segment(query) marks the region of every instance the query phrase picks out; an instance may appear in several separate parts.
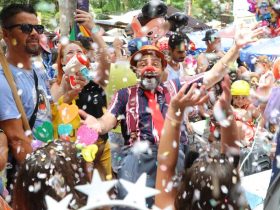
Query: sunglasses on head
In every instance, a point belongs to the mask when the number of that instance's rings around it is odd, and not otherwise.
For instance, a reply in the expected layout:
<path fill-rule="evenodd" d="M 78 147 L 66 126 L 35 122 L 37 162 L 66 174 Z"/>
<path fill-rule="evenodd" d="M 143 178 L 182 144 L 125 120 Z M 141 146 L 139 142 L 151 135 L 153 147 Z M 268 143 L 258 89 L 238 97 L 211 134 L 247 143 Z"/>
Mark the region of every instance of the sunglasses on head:
<path fill-rule="evenodd" d="M 12 25 L 5 28 L 7 29 L 11 29 L 16 27 L 20 27 L 21 31 L 26 34 L 30 34 L 33 30 L 33 28 L 36 30 L 38 34 L 43 34 L 44 30 L 44 26 L 43 25 L 39 25 L 25 24 L 14 24 L 16 25 Z"/>

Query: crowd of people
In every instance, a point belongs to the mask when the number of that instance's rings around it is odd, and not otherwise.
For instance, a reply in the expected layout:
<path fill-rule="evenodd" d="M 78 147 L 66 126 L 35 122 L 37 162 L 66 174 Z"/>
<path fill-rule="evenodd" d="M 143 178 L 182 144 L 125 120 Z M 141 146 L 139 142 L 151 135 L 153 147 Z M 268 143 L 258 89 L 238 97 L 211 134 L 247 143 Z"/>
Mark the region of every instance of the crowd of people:
<path fill-rule="evenodd" d="M 71 201 L 66 205 L 68 209 L 79 209 L 86 205 L 91 197 L 77 190 L 76 186 L 91 183 L 96 168 L 102 180 L 124 180 L 135 183 L 143 173 L 147 174 L 146 186 L 160 190 L 158 195 L 146 199 L 146 207 L 151 209 L 154 205 L 160 209 L 192 210 L 205 209 L 251 209 L 250 203 L 240 186 L 240 170 L 245 172 L 244 163 L 250 166 L 249 174 L 273 168 L 272 184 L 279 171 L 277 161 L 279 146 L 278 128 L 279 106 L 277 90 L 279 75 L 279 60 L 274 61 L 264 54 L 255 58 L 253 69 L 240 60 L 239 53 L 243 47 L 261 38 L 264 32 L 263 27 L 255 25 L 250 28 L 241 26 L 236 30 L 233 44 L 227 52 L 222 51 L 219 31 L 215 29 L 206 30 L 204 39 L 207 49 L 191 59 L 192 65 L 190 65 L 190 51 L 194 51 L 192 42 L 184 31 L 184 27 L 188 25 L 188 17 L 182 13 L 175 13 L 166 18 L 167 6 L 160 0 L 157 4 L 150 2 L 144 5 L 140 14 L 134 17 L 131 25 L 126 28 L 126 33 L 132 36 L 124 41 L 116 37 L 111 46 L 103 40 L 100 26 L 96 25 L 91 14 L 85 11 L 77 9 L 73 19 L 89 33 L 90 37 L 80 37 L 75 41 L 61 41 L 50 50 L 44 31 L 44 26 L 39 24 L 36 11 L 31 4 L 12 4 L 2 9 L 0 18 L 5 50 L 0 57 L 1 66 L 0 79 L 0 209 L 29 210 L 40 210 L 51 209 L 46 199 L 47 195 L 58 202 L 71 194 Z M 116 184 L 108 194 L 112 199 L 125 200 L 128 192 L 122 184 Z M 103 207 L 105 209 L 129 209 L 124 202 L 120 205 Z M 268 165 L 258 164 L 258 155 L 266 158 Z M 248 157 L 253 153 L 254 163 Z"/>

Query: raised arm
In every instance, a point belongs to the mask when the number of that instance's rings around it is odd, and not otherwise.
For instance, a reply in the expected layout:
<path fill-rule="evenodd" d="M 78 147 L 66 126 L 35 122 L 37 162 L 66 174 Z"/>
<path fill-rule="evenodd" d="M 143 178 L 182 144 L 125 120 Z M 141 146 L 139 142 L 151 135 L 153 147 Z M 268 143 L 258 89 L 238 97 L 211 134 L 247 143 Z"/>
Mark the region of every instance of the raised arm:
<path fill-rule="evenodd" d="M 240 140 L 239 134 L 236 122 L 232 112 L 231 103 L 231 99 L 232 97 L 230 92 L 230 88 L 231 84 L 230 79 L 228 75 L 225 75 L 223 83 L 222 81 L 222 86 L 223 92 L 221 96 L 214 106 L 214 115 L 218 121 L 221 125 L 221 153 L 225 154 L 229 152 L 236 151 L 234 152 L 239 151 L 239 147 L 236 143 L 236 141 Z M 226 115 L 224 115 L 224 119 L 217 117 L 217 113 L 219 116 L 220 114 L 216 112 L 222 112 Z"/>
<path fill-rule="evenodd" d="M 187 84 L 185 84 L 174 98 L 172 98 L 168 111 L 165 118 L 164 126 L 162 134 L 160 141 L 158 153 L 158 165 L 156 181 L 156 188 L 162 192 L 156 196 L 156 206 L 163 209 L 169 206 L 173 206 L 175 197 L 177 192 L 175 188 L 172 188 L 171 191 L 166 190 L 168 183 L 172 182 L 172 178 L 175 174 L 175 169 L 178 157 L 179 142 L 180 132 L 180 126 L 183 119 L 183 113 L 186 106 L 192 106 L 204 103 L 208 98 L 205 94 L 205 89 L 202 87 L 200 96 L 195 93 L 196 84 L 193 84 L 191 88 L 185 96 L 184 93 L 187 87 Z"/>
<path fill-rule="evenodd" d="M 91 37 L 98 47 L 98 60 L 97 75 L 95 80 L 93 81 L 100 85 L 104 87 L 107 85 L 109 76 L 110 67 L 109 56 L 107 51 L 107 47 L 102 37 L 99 33 L 100 31 L 100 27 L 95 25 L 91 14 L 82 10 L 76 10 L 77 14 L 75 16 L 75 20 L 82 23 L 79 24 L 87 28 L 91 33 Z"/>
<path fill-rule="evenodd" d="M 253 42 L 257 41 L 256 37 L 263 33 L 263 29 L 262 28 L 252 29 L 245 28 L 241 28 L 236 31 L 235 40 L 235 42 L 228 52 L 207 72 L 205 73 L 204 78 L 204 85 L 205 85 L 207 89 L 211 87 L 222 79 L 227 72 L 228 66 L 232 63 L 238 58 L 240 49 L 246 45 Z"/>

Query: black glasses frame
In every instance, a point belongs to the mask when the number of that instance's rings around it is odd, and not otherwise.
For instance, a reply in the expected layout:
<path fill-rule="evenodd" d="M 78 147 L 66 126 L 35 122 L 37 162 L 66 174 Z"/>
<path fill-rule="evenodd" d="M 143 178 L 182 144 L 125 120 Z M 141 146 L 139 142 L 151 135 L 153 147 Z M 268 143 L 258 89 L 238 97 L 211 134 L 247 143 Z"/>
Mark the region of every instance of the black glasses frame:
<path fill-rule="evenodd" d="M 26 34 L 30 34 L 33 30 L 34 28 L 38 34 L 43 34 L 44 32 L 44 27 L 43 25 L 39 25 L 25 24 L 14 24 L 16 25 L 12 25 L 4 28 L 9 29 L 11 29 L 16 27 L 20 27 L 21 31 Z"/>

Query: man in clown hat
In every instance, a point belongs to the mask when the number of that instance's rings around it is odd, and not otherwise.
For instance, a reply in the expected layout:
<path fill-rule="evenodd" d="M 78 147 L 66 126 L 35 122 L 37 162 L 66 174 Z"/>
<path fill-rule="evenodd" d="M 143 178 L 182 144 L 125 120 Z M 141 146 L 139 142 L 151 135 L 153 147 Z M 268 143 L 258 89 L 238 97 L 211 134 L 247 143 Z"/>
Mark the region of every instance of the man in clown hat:
<path fill-rule="evenodd" d="M 200 83 L 191 85 L 188 92 L 186 93 L 189 99 L 188 106 L 191 106 L 203 103 L 207 98 L 204 90 L 212 86 L 223 78 L 227 71 L 227 65 L 235 60 L 238 56 L 240 49 L 249 42 L 252 42 L 254 37 L 263 32 L 259 29 L 248 31 L 248 32 L 245 40 L 244 32 L 237 35 L 235 43 L 223 58 L 209 71 L 205 73 L 191 77 L 184 77 L 162 83 L 162 79 L 164 70 L 167 64 L 164 55 L 157 47 L 150 45 L 145 45 L 137 52 L 132 55 L 130 62 L 131 67 L 139 79 L 139 83 L 133 86 L 119 90 L 114 96 L 108 110 L 102 117 L 97 119 L 80 110 L 82 121 L 100 134 L 108 132 L 120 122 L 125 142 L 127 148 L 133 148 L 133 150 L 127 149 L 122 159 L 122 167 L 119 169 L 118 176 L 130 181 L 135 182 L 143 172 L 149 174 L 147 182 L 149 186 L 154 187 L 157 165 L 156 166 L 157 154 L 157 146 L 161 135 L 164 118 L 171 120 L 166 114 L 171 97 L 175 95 L 182 86 L 192 83 Z M 185 130 L 181 131 L 181 142 L 184 142 Z M 143 145 L 150 145 L 148 150 L 143 151 L 139 148 L 143 148 Z M 198 85 L 202 91 L 194 91 Z M 179 160 L 184 160 L 183 156 L 179 155 Z M 178 114 L 181 114 L 181 110 L 176 110 Z M 185 169 L 182 164 L 181 170 Z M 141 147 L 141 142 L 144 142 Z"/>

